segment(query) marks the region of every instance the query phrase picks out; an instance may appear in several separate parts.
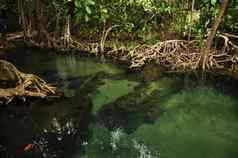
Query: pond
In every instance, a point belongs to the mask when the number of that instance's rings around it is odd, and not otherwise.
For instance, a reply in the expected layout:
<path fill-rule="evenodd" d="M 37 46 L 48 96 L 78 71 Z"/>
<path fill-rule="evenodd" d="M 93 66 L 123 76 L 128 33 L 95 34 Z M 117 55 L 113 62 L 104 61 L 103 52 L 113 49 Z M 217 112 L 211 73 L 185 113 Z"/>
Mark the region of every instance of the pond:
<path fill-rule="evenodd" d="M 163 75 L 151 67 L 140 73 L 131 73 L 127 71 L 126 66 L 119 64 L 114 64 L 106 60 L 84 57 L 77 55 L 57 55 L 53 52 L 31 49 L 19 49 L 10 52 L 7 58 L 24 72 L 36 74 L 52 83 L 56 83 L 65 94 L 66 98 L 58 100 L 32 100 L 30 103 L 0 107 L 0 158 L 6 158 L 62 158 L 183 158 L 238 158 L 238 91 L 236 81 L 227 78 L 210 81 L 202 81 L 191 76 Z"/>

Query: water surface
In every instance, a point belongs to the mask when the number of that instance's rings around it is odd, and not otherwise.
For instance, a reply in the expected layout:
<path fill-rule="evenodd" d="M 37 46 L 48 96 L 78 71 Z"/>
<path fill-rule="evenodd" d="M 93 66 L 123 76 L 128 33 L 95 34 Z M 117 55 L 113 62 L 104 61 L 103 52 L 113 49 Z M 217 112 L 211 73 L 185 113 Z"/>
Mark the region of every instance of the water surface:
<path fill-rule="evenodd" d="M 92 158 L 205 158 L 238 158 L 238 102 L 236 82 L 227 79 L 215 83 L 210 81 L 204 82 L 197 81 L 194 77 L 179 77 L 175 75 L 166 75 L 146 73 L 128 73 L 125 66 L 93 58 L 68 55 L 56 55 L 51 52 L 42 51 L 31 49 L 19 49 L 10 53 L 8 58 L 22 71 L 36 74 L 52 83 L 57 83 L 60 89 L 65 92 L 67 98 L 55 101 L 50 100 L 46 101 L 34 100 L 30 103 L 1 107 L 0 114 L 0 157 L 26 157 L 33 158 L 37 157 Z M 24 145 L 33 143 L 33 149 L 24 152 Z"/>

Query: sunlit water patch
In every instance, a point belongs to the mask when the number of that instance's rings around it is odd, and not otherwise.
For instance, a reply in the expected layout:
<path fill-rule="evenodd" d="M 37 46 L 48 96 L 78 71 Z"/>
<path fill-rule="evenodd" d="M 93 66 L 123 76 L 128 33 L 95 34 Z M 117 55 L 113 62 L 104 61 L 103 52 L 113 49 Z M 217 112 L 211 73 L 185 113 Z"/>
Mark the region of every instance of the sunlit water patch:
<path fill-rule="evenodd" d="M 140 140 L 156 148 L 161 153 L 161 157 L 168 158 L 174 157 L 179 158 L 189 157 L 198 158 L 202 157 L 207 158 L 215 157 L 218 158 L 235 158 L 238 154 L 237 145 L 238 147 L 238 134 L 237 136 L 238 128 L 237 123 L 238 119 L 237 110 L 237 101 L 236 99 L 220 93 L 212 88 L 201 87 L 190 89 L 186 89 L 170 97 L 162 106 L 166 110 L 155 123 L 151 125 L 143 125 L 134 132 L 133 135 Z"/>

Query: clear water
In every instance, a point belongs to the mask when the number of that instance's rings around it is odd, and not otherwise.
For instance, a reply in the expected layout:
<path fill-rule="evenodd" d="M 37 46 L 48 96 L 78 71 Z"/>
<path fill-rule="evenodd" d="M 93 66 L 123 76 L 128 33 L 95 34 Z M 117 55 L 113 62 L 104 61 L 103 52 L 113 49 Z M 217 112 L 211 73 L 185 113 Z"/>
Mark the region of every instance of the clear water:
<path fill-rule="evenodd" d="M 125 66 L 90 58 L 66 55 L 58 55 L 42 51 L 18 49 L 17 53 L 13 51 L 8 58 L 19 67 L 22 71 L 37 74 L 52 83 L 57 83 L 60 89 L 65 92 L 67 99 L 45 101 L 34 100 L 26 105 L 22 104 L 0 108 L 0 157 L 34 158 L 43 157 L 52 158 L 56 157 L 73 158 L 202 158 L 238 158 L 238 98 L 236 81 L 225 79 L 218 82 L 201 82 L 191 77 L 165 76 L 145 72 L 132 74 L 126 71 Z M 24 151 L 24 146 L 29 143 L 33 144 L 33 149 Z"/>

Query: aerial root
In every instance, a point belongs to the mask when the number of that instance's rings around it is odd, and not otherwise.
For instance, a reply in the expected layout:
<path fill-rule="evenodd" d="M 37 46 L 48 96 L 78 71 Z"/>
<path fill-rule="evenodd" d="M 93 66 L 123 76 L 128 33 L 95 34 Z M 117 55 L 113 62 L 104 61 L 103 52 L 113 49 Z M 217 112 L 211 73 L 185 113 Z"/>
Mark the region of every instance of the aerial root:
<path fill-rule="evenodd" d="M 128 49 L 124 47 L 118 48 L 113 49 L 113 48 L 106 49 L 105 46 L 106 38 L 108 34 L 112 29 L 112 27 L 104 31 L 104 35 L 101 40 L 101 41 L 93 43 L 81 43 L 74 39 L 70 36 L 66 36 L 68 40 L 70 49 L 73 49 L 88 52 L 98 56 L 98 53 L 103 53 L 100 55 L 106 55 L 120 60 L 121 59 L 129 61 L 131 63 L 130 68 L 135 69 L 143 67 L 146 63 L 154 62 L 165 67 L 169 70 L 175 72 L 187 72 L 194 71 L 200 68 L 200 62 L 204 57 L 202 56 L 203 52 L 201 52 L 200 42 L 196 40 L 189 41 L 185 40 L 170 40 L 157 43 L 153 45 L 142 44 L 138 45 L 132 49 Z M 218 32 L 217 37 L 224 39 L 223 49 L 219 50 L 214 49 L 210 51 L 206 57 L 202 65 L 203 66 L 203 70 L 207 71 L 227 68 L 233 70 L 234 68 L 238 68 L 238 54 L 233 53 L 232 54 L 233 50 L 238 50 L 238 46 L 230 39 L 238 39 L 238 36 L 226 33 L 222 33 Z M 62 47 L 60 45 L 59 49 L 64 50 Z M 55 42 L 62 43 L 61 40 Z M 65 40 L 65 38 L 62 39 Z"/>
<path fill-rule="evenodd" d="M 37 76 L 32 74 L 26 74 L 18 70 L 11 64 L 7 62 L 6 62 L 11 68 L 9 68 L 9 71 L 15 71 L 11 73 L 13 74 L 17 74 L 17 83 L 15 87 L 4 88 L 0 88 L 0 103 L 2 104 L 6 104 L 10 103 L 13 99 L 18 98 L 24 100 L 28 97 L 33 97 L 44 98 L 48 96 L 51 96 L 56 95 L 56 87 L 46 83 L 44 80 Z"/>
<path fill-rule="evenodd" d="M 199 41 L 171 40 L 167 40 L 169 41 L 159 42 L 154 45 L 150 46 L 145 44 L 136 46 L 132 51 L 131 56 L 131 64 L 130 68 L 138 68 L 142 67 L 147 63 L 154 62 L 167 68 L 172 71 L 180 72 L 184 72 L 193 71 L 198 68 L 198 63 L 201 58 L 201 54 L 199 45 Z M 225 50 L 220 51 L 216 50 L 211 51 L 207 58 L 205 65 L 206 70 L 222 69 L 226 67 L 233 68 L 238 62 L 238 56 L 230 53 L 228 51 L 231 45 L 229 45 L 228 40 L 225 40 L 225 45 L 224 43 Z"/>

